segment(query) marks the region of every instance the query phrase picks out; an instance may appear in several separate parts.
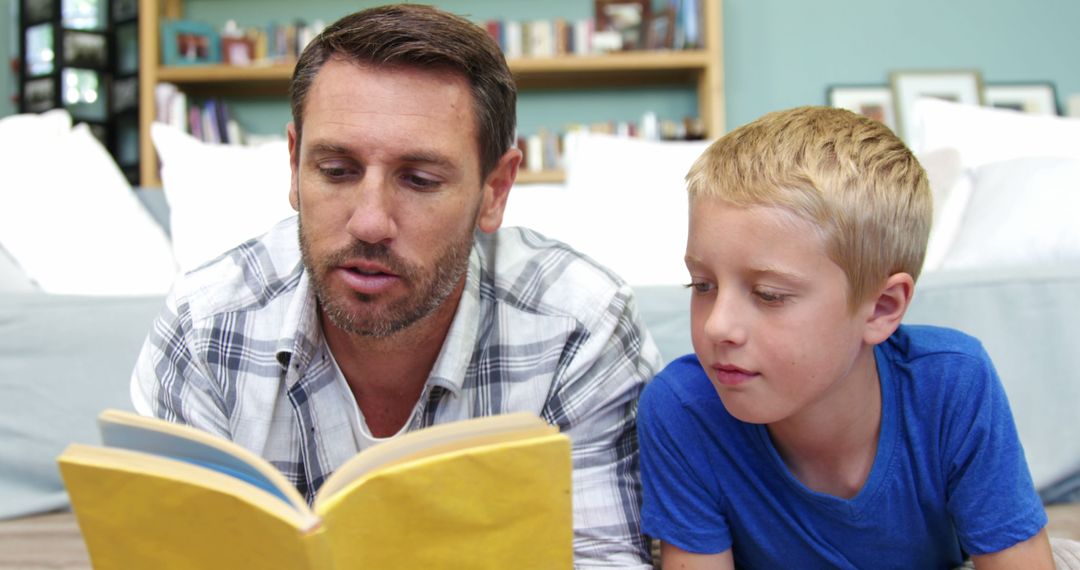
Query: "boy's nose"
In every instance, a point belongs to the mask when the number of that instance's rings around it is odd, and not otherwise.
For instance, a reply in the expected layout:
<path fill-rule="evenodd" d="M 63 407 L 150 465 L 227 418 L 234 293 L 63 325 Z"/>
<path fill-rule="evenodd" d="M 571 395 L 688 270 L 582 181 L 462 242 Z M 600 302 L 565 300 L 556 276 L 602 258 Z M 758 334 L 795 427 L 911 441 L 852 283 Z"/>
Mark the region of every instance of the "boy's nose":
<path fill-rule="evenodd" d="M 704 331 L 710 340 L 717 344 L 729 344 L 740 345 L 746 342 L 747 332 L 743 319 L 742 310 L 738 301 L 729 295 L 717 295 L 705 322 Z"/>

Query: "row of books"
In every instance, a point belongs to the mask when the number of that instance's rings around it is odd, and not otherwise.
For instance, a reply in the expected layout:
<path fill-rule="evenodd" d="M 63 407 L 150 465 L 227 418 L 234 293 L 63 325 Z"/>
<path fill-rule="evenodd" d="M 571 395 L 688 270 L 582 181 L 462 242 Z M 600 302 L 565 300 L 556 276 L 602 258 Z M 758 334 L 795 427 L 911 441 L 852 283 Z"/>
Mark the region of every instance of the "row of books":
<path fill-rule="evenodd" d="M 244 65 L 264 61 L 292 61 L 298 58 L 303 49 L 321 32 L 325 25 L 322 21 L 317 20 L 310 24 L 301 20 L 285 25 L 273 24 L 263 27 L 249 27 L 242 30 L 231 20 L 222 32 L 222 62 L 237 65 Z"/>
<path fill-rule="evenodd" d="M 324 25 L 320 20 L 310 24 L 300 20 L 287 24 L 272 23 L 261 27 L 250 27 L 242 29 L 233 21 L 228 22 L 224 28 L 219 30 L 205 23 L 191 20 L 164 19 L 161 24 L 161 51 L 162 63 L 166 65 L 197 65 L 220 64 L 248 65 L 263 62 L 278 62 L 295 60 L 308 43 L 323 29 Z"/>
<path fill-rule="evenodd" d="M 244 144 L 245 134 L 231 113 L 228 105 L 224 100 L 213 98 L 206 99 L 200 103 L 193 102 L 173 84 L 162 82 L 155 87 L 156 121 L 167 124 L 190 134 L 201 141 L 218 144 Z"/>
<path fill-rule="evenodd" d="M 583 132 L 604 134 L 648 140 L 677 141 L 702 140 L 705 136 L 704 125 L 700 119 L 688 117 L 682 121 L 666 120 L 658 120 L 654 113 L 646 113 L 640 123 L 627 121 L 568 125 L 562 132 L 553 132 L 546 129 L 539 129 L 535 134 L 518 137 L 517 146 L 523 152 L 522 169 L 531 172 L 537 172 L 563 169 L 564 165 L 563 159 L 566 137 L 572 133 Z"/>
<path fill-rule="evenodd" d="M 567 55 L 582 55 L 631 50 L 697 49 L 703 46 L 701 25 L 702 15 L 702 0 L 670 0 L 661 8 L 652 8 L 651 3 L 625 3 L 597 2 L 596 17 L 571 21 L 561 18 L 524 21 L 512 20 L 486 20 L 484 25 L 489 35 L 498 42 L 507 58 L 536 57 L 549 57 Z"/>

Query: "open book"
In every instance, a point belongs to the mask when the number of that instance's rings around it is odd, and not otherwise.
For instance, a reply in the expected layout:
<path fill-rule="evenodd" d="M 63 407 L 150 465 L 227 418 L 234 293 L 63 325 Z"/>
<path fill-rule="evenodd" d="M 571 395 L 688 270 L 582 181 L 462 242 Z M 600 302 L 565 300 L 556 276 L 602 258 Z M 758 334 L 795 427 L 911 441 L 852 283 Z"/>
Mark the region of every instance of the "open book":
<path fill-rule="evenodd" d="M 70 444 L 58 458 L 61 473 L 95 569 L 122 568 L 257 568 L 261 569 L 350 568 L 374 569 L 465 568 L 559 569 L 572 566 L 571 464 L 569 439 L 534 415 L 519 413 L 464 420 L 409 432 L 357 454 L 326 479 L 310 508 L 292 484 L 266 460 L 232 442 L 193 428 L 127 412 L 107 410 L 98 417 L 104 446 Z"/>

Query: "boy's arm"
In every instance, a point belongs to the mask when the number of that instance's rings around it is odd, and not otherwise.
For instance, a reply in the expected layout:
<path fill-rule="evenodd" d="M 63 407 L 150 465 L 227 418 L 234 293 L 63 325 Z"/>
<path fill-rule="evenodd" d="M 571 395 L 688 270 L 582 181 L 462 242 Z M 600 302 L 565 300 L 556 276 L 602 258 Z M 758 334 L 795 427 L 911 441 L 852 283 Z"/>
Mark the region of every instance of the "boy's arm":
<path fill-rule="evenodd" d="M 676 546 L 666 543 L 661 543 L 661 558 L 663 570 L 734 570 L 732 552 L 730 548 L 718 554 L 700 554 L 688 552 Z"/>
<path fill-rule="evenodd" d="M 1027 540 L 1016 544 L 1004 550 L 989 554 L 972 556 L 972 561 L 977 570 L 1000 570 L 1020 568 L 1035 570 L 1047 569 L 1051 570 L 1055 568 L 1047 533 L 1044 527 L 1039 533 Z"/>

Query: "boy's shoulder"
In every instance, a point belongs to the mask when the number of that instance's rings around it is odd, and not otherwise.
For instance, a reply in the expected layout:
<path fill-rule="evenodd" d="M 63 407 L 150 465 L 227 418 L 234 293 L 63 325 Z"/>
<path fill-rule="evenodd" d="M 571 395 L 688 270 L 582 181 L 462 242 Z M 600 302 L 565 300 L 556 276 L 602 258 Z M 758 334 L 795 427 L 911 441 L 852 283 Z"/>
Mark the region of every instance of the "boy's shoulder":
<path fill-rule="evenodd" d="M 918 400 L 925 410 L 936 409 L 939 404 L 950 408 L 956 404 L 956 398 L 963 394 L 969 395 L 1000 390 L 998 377 L 990 357 L 978 339 L 959 330 L 937 326 L 904 324 L 885 342 L 878 348 L 889 364 L 883 367 L 879 362 L 879 370 L 885 374 L 887 381 L 906 388 L 901 391 Z"/>
<path fill-rule="evenodd" d="M 902 324 L 882 346 L 893 359 L 900 359 L 911 362 L 927 358 L 940 357 L 944 358 L 957 357 L 969 357 L 979 360 L 988 360 L 985 349 L 978 339 L 957 329 L 928 325 Z"/>

